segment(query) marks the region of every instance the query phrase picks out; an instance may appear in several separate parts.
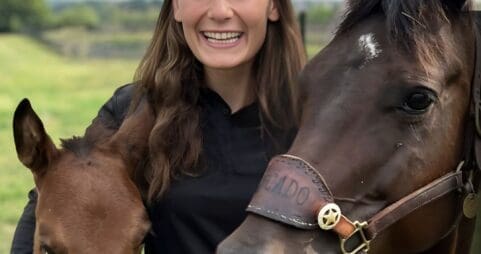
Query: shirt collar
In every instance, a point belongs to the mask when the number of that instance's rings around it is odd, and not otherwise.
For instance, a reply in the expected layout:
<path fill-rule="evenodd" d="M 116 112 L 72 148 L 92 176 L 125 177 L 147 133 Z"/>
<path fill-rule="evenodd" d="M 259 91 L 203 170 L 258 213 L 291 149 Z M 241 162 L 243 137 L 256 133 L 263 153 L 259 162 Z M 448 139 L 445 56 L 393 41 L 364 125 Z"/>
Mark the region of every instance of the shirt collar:
<path fill-rule="evenodd" d="M 223 99 L 220 95 L 213 90 L 207 87 L 201 87 L 200 90 L 199 102 L 201 106 L 207 108 L 216 112 L 220 112 L 231 120 L 232 122 L 241 126 L 260 126 L 259 108 L 257 100 L 232 114 L 229 106 Z"/>

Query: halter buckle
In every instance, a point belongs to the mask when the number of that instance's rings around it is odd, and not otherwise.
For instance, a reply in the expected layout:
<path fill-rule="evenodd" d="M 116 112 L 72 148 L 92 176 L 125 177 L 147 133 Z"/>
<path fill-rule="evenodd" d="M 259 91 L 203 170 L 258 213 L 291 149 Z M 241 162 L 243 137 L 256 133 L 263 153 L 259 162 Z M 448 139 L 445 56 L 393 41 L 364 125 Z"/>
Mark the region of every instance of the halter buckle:
<path fill-rule="evenodd" d="M 356 229 L 355 230 L 351 235 L 344 239 L 345 238 L 340 238 L 340 244 L 341 250 L 343 254 L 356 254 L 361 252 L 362 250 L 365 254 L 369 251 L 370 247 L 370 241 L 367 237 L 364 231 L 364 228 L 367 227 L 368 223 L 367 222 L 363 222 L 355 221 L 353 223 Z M 362 243 L 352 250 L 347 250 L 346 246 L 346 242 L 358 233 L 362 242 Z"/>

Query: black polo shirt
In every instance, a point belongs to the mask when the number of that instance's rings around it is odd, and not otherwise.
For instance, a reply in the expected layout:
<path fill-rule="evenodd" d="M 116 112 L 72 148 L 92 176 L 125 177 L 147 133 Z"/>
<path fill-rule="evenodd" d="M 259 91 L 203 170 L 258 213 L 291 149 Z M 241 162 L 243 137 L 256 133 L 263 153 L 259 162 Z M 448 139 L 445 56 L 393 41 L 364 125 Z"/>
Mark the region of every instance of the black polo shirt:
<path fill-rule="evenodd" d="M 153 226 L 153 233 L 146 239 L 146 253 L 213 253 L 218 243 L 228 236 L 246 217 L 245 209 L 263 174 L 269 159 L 275 151 L 272 143 L 261 137 L 261 128 L 258 104 L 253 103 L 232 114 L 229 107 L 220 96 L 211 90 L 203 89 L 200 96 L 201 118 L 201 127 L 203 138 L 203 154 L 206 164 L 202 175 L 197 177 L 184 176 L 177 180 L 173 181 L 169 190 L 162 199 L 152 205 L 149 210 Z"/>
<path fill-rule="evenodd" d="M 246 217 L 245 209 L 259 182 L 270 158 L 275 154 L 285 151 L 293 137 L 293 132 L 270 130 L 275 138 L 266 135 L 262 138 L 258 104 L 254 103 L 232 113 L 229 107 L 218 94 L 208 88 L 202 88 L 199 101 L 203 148 L 202 152 L 203 162 L 202 175 L 195 177 L 183 176 L 173 180 L 169 189 L 160 200 L 154 202 L 148 210 L 152 225 L 152 232 L 146 237 L 145 254 L 172 254 L 176 253 L 189 254 L 213 253 L 218 243 L 228 236 Z M 118 129 L 125 115 L 132 95 L 133 86 L 129 85 L 118 89 L 114 95 L 101 109 L 95 120 Z M 32 196 L 17 227 L 12 249 L 14 253 L 30 253 L 25 250 L 31 249 L 31 241 L 33 234 L 35 219 L 34 220 L 35 195 Z"/>

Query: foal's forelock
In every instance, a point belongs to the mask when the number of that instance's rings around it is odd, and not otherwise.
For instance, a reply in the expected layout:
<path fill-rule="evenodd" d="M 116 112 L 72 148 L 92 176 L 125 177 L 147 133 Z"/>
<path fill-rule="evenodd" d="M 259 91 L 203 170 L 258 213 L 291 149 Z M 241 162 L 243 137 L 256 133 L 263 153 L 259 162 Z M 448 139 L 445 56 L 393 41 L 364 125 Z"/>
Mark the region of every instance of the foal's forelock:
<path fill-rule="evenodd" d="M 73 153 L 77 156 L 80 157 L 84 157 L 88 155 L 94 146 L 94 142 L 93 141 L 89 141 L 87 138 L 83 137 L 74 137 L 70 139 L 62 139 L 61 141 L 61 145 L 64 149 L 69 151 Z"/>

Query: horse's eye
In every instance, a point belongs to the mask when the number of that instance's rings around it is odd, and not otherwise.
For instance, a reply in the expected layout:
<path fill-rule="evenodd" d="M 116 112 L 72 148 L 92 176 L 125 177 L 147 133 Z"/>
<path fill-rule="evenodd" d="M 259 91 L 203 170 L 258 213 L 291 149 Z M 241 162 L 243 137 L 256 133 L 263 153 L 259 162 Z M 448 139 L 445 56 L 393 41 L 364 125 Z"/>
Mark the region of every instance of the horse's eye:
<path fill-rule="evenodd" d="M 436 100 L 436 97 L 433 92 L 425 89 L 416 89 L 418 90 L 408 95 L 405 99 L 402 108 L 405 111 L 410 114 L 421 114 L 426 113 L 432 103 Z"/>

